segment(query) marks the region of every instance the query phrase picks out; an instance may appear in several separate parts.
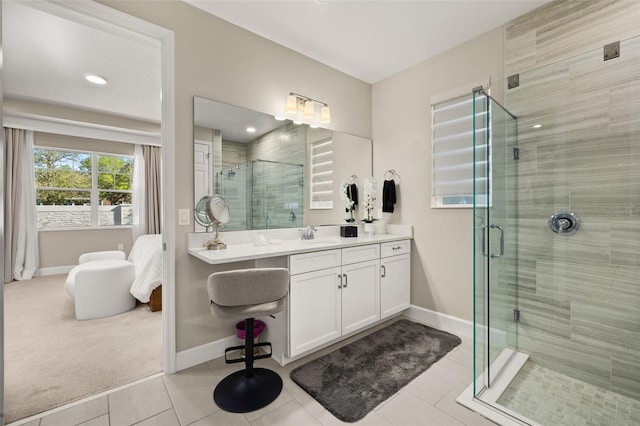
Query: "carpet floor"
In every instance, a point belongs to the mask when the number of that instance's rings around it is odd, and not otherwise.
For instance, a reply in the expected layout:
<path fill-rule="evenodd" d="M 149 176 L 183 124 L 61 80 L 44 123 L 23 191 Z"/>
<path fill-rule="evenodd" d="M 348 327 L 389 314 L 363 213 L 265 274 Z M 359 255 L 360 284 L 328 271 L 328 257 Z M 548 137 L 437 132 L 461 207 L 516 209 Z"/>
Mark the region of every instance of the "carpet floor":
<path fill-rule="evenodd" d="M 4 287 L 5 367 L 5 421 L 9 423 L 157 373 L 162 372 L 162 312 L 150 312 L 147 304 L 140 304 L 133 310 L 116 316 L 79 322 L 75 319 L 73 301 L 64 290 L 65 275 L 36 277 L 32 280 L 8 283 Z"/>
<path fill-rule="evenodd" d="M 293 381 L 299 385 L 337 418 L 346 422 L 356 422 L 423 372 L 452 349 L 461 343 L 461 339 L 451 334 L 420 324 L 403 319 L 391 324 L 350 344 L 309 362 L 293 370 L 290 375 Z"/>

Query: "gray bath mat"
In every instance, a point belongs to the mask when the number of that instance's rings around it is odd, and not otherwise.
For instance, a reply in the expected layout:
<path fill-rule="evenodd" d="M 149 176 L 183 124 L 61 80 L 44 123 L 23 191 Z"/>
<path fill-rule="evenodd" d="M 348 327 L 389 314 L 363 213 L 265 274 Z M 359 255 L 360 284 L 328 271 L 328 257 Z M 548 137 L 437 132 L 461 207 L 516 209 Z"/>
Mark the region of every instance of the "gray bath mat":
<path fill-rule="evenodd" d="M 362 418 L 373 409 L 427 369 L 452 349 L 461 343 L 461 339 L 456 336 L 427 326 L 403 319 L 330 353 L 294 369 L 291 373 L 292 380 L 300 386 L 337 418 L 346 422 L 354 422 Z"/>

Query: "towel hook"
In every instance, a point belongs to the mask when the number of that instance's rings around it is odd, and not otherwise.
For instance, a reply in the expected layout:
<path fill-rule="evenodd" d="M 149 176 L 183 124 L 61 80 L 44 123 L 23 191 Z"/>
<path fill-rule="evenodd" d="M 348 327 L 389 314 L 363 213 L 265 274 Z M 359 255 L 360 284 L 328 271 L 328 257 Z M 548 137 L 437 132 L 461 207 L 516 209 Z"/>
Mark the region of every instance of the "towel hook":
<path fill-rule="evenodd" d="M 389 169 L 386 173 L 385 171 L 384 179 L 387 180 L 392 180 L 396 181 L 396 178 L 398 178 L 398 182 L 400 177 L 396 172 L 395 169 Z"/>

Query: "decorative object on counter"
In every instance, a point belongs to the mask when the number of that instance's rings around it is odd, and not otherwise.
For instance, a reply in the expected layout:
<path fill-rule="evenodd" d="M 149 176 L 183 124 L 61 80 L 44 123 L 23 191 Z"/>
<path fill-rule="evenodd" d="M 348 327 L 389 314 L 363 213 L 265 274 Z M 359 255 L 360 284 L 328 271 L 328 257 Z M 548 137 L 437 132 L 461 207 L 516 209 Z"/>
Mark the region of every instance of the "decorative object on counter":
<path fill-rule="evenodd" d="M 340 195 L 345 207 L 345 212 L 349 214 L 349 217 L 345 221 L 350 223 L 355 222 L 355 212 L 357 208 L 358 202 L 358 180 L 356 175 L 351 175 L 347 181 L 341 182 L 341 186 Z"/>
<path fill-rule="evenodd" d="M 354 225 L 342 225 L 340 228 L 340 236 L 343 237 L 357 237 L 358 235 L 358 227 Z"/>
<path fill-rule="evenodd" d="M 396 202 L 396 178 L 400 178 L 397 174 L 394 169 L 390 169 L 385 173 L 382 194 L 382 213 L 394 213 L 394 205 Z"/>
<path fill-rule="evenodd" d="M 205 227 L 207 232 L 209 232 L 209 227 L 213 226 L 215 230 L 215 234 L 214 238 L 207 241 L 203 246 L 210 250 L 219 250 L 227 248 L 226 244 L 221 241 L 219 237 L 219 226 L 228 222 L 230 217 L 229 209 L 225 200 L 220 195 L 216 194 L 212 196 L 207 195 L 202 197 L 198 202 L 195 209 L 195 219 L 198 224 Z"/>
<path fill-rule="evenodd" d="M 368 237 L 375 235 L 375 225 L 372 223 L 376 220 L 373 213 L 375 208 L 377 182 L 375 178 L 371 177 L 368 177 L 363 180 L 363 202 L 365 211 L 365 215 L 363 219 L 365 233 Z"/>
<path fill-rule="evenodd" d="M 365 210 L 365 215 L 363 221 L 366 223 L 370 223 L 376 220 L 373 215 L 373 210 L 374 212 L 376 198 L 377 182 L 375 178 L 371 177 L 368 177 L 363 180 L 363 187 L 364 191 L 363 198 L 363 202 Z"/>
<path fill-rule="evenodd" d="M 398 391 L 461 343 L 461 339 L 454 335 L 427 326 L 403 319 L 389 325 L 352 343 L 294 369 L 290 375 L 292 379 L 336 417 L 344 422 L 354 422 L 361 419 L 373 409 Z"/>

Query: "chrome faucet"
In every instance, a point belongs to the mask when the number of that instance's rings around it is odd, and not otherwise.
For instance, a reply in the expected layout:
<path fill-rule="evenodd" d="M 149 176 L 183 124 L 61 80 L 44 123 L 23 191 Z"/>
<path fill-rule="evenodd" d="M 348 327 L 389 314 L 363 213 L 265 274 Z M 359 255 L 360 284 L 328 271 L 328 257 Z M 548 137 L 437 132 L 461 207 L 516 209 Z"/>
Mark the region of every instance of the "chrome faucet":
<path fill-rule="evenodd" d="M 318 229 L 312 226 L 308 226 L 305 230 L 301 230 L 301 236 L 302 240 L 310 240 L 315 238 L 314 232 Z"/>

